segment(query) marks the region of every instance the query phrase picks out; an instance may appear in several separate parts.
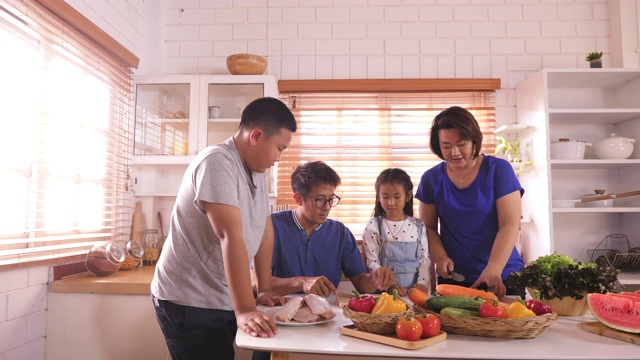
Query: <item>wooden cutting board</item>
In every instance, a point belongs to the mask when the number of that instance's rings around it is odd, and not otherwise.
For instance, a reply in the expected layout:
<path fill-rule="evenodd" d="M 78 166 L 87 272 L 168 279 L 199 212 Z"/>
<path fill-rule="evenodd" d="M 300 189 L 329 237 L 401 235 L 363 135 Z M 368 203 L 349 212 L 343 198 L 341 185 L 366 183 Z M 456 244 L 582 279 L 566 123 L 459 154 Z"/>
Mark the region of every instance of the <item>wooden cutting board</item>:
<path fill-rule="evenodd" d="M 408 341 L 399 339 L 396 335 L 383 335 L 371 333 L 359 330 L 353 325 L 339 327 L 339 332 L 345 335 L 376 342 L 401 348 L 412 350 L 423 348 L 440 342 L 445 340 L 447 336 L 447 333 L 442 331 L 433 337 L 425 339 L 421 339 L 416 341 Z"/>
<path fill-rule="evenodd" d="M 640 334 L 636 334 L 625 332 L 615 329 L 609 327 L 605 325 L 598 321 L 593 322 L 586 322 L 578 323 L 577 326 L 580 330 L 600 335 L 611 338 L 628 342 L 640 345 Z"/>

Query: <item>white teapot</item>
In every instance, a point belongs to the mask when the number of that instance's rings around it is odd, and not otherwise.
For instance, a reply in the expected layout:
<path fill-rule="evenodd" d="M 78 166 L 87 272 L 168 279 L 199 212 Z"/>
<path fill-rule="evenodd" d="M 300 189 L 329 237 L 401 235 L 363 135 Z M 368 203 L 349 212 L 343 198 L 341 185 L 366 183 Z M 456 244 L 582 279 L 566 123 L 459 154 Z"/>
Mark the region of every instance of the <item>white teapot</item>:
<path fill-rule="evenodd" d="M 598 141 L 594 144 L 594 149 L 596 157 L 600 159 L 627 159 L 633 152 L 635 140 L 630 138 L 620 136 L 616 136 L 616 134 L 610 134 L 608 137 Z"/>

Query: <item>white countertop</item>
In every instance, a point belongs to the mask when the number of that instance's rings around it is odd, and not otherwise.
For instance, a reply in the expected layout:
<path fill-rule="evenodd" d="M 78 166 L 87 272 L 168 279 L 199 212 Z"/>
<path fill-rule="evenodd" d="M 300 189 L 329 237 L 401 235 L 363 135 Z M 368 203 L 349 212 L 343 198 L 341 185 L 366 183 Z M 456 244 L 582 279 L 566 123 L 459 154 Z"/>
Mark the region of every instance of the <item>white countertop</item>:
<path fill-rule="evenodd" d="M 558 321 L 551 325 L 543 334 L 531 339 L 504 339 L 489 337 L 460 335 L 448 333 L 445 341 L 418 350 L 407 350 L 339 334 L 339 327 L 352 324 L 350 320 L 344 317 L 336 302 L 335 295 L 328 299 L 334 306 L 335 318 L 325 323 L 307 326 L 278 326 L 278 335 L 272 338 L 254 338 L 239 330 L 235 340 L 239 347 L 255 350 L 278 352 L 281 359 L 286 359 L 286 353 L 308 353 L 332 355 L 377 356 L 382 357 L 448 359 L 592 359 L 640 359 L 640 347 L 633 344 L 578 330 L 576 323 L 595 320 L 590 313 L 581 317 L 569 317 L 559 316 Z"/>

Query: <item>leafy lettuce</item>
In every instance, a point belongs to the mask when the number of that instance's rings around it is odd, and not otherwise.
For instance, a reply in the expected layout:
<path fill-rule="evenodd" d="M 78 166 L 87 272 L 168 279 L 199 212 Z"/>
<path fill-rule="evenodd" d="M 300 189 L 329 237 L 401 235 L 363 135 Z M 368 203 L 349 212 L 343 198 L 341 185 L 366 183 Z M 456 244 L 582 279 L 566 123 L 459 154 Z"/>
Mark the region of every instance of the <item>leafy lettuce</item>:
<path fill-rule="evenodd" d="M 571 259 L 567 255 L 553 254 L 542 256 L 531 262 L 520 271 L 513 272 L 506 278 L 506 286 L 519 290 L 521 298 L 525 296 L 526 288 L 538 289 L 541 298 L 550 300 L 556 298 L 571 297 L 582 300 L 584 291 L 591 293 L 602 293 L 613 292 L 616 288 L 618 270 L 612 267 L 601 267 L 594 263 L 584 263 Z"/>

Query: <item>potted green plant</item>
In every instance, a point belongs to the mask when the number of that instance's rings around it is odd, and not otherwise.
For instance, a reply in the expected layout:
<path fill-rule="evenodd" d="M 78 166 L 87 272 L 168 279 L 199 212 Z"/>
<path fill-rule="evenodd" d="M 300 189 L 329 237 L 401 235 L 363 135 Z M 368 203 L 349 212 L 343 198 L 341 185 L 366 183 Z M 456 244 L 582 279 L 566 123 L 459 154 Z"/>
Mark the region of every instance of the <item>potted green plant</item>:
<path fill-rule="evenodd" d="M 496 136 L 496 140 L 498 144 L 495 149 L 495 154 L 501 154 L 505 156 L 509 162 L 511 162 L 517 177 L 525 173 L 525 168 L 531 165 L 533 161 L 522 162 L 520 155 L 520 140 L 516 139 L 513 143 L 501 136 Z"/>
<path fill-rule="evenodd" d="M 591 52 L 586 56 L 585 60 L 589 62 L 590 64 L 590 68 L 602 68 L 602 60 L 603 52 Z"/>
<path fill-rule="evenodd" d="M 507 277 L 505 284 L 509 287 L 517 290 L 524 299 L 527 290 L 531 293 L 538 291 L 541 301 L 551 306 L 558 315 L 571 316 L 579 316 L 584 314 L 587 310 L 586 298 L 588 293 L 601 293 L 614 292 L 617 286 L 619 270 L 612 267 L 602 267 L 594 263 L 583 263 L 572 259 L 567 256 L 554 253 L 539 257 L 520 270 L 512 273 Z"/>

